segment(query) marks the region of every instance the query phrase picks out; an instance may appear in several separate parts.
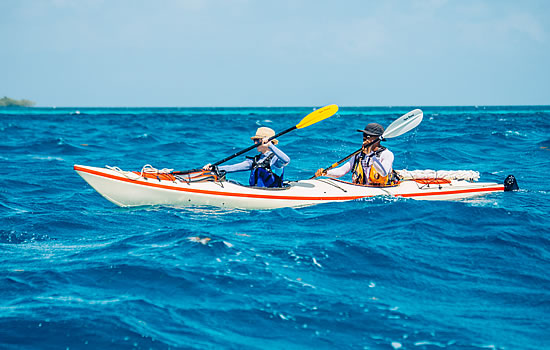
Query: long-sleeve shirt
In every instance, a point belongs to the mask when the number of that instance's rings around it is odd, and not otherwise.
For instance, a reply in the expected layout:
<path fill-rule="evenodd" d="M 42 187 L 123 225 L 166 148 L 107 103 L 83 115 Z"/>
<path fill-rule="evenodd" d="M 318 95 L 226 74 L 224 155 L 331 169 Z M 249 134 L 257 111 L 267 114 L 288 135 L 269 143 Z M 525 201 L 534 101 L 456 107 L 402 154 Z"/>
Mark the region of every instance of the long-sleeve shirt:
<path fill-rule="evenodd" d="M 277 175 L 280 176 L 282 173 L 282 169 L 290 162 L 290 158 L 282 151 L 274 145 L 270 143 L 269 150 L 260 157 L 259 162 L 260 162 L 267 157 L 272 153 L 274 154 L 270 161 L 271 170 Z M 218 170 L 223 170 L 229 173 L 232 172 L 251 170 L 253 163 L 252 159 L 246 159 L 245 161 L 231 165 L 219 166 Z"/>
<path fill-rule="evenodd" d="M 375 169 L 381 176 L 387 176 L 392 169 L 394 157 L 393 153 L 387 149 L 386 149 L 378 154 L 372 152 L 365 156 L 362 161 L 362 165 L 367 178 L 373 165 Z M 352 157 L 342 166 L 338 168 L 331 169 L 327 171 L 327 176 L 334 177 L 338 178 L 350 172 L 353 168 L 356 157 Z"/>

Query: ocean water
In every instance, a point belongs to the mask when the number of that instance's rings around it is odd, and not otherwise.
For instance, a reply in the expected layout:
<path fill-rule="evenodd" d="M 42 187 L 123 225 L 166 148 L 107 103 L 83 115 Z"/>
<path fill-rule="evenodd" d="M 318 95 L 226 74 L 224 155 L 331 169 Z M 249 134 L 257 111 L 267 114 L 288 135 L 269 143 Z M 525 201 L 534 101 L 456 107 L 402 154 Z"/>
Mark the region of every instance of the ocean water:
<path fill-rule="evenodd" d="M 450 202 L 436 202 L 380 198 L 360 202 L 330 203 L 305 208 L 264 211 L 229 210 L 212 207 L 174 207 L 119 208 L 102 198 L 73 171 L 73 164 L 118 166 L 125 170 L 140 170 L 143 165 L 181 170 L 217 161 L 247 146 L 257 126 L 268 126 L 280 131 L 296 125 L 313 108 L 102 108 L 64 108 L 0 109 L 0 164 L 4 175 L 0 192 L 0 349 L 521 349 L 550 349 L 550 195 L 546 176 L 550 168 L 550 106 L 480 107 L 414 107 L 342 107 L 336 116 L 280 137 L 280 146 L 292 159 L 285 174 L 289 181 L 311 176 L 317 168 L 330 165 L 360 147 L 361 134 L 354 131 L 373 121 L 386 126 L 410 109 L 424 109 L 424 121 L 413 131 L 383 143 L 395 153 L 395 169 L 478 170 L 482 181 L 500 182 L 509 174 L 515 174 L 521 190 Z M 233 179 L 246 182 L 247 174 L 230 174 Z"/>

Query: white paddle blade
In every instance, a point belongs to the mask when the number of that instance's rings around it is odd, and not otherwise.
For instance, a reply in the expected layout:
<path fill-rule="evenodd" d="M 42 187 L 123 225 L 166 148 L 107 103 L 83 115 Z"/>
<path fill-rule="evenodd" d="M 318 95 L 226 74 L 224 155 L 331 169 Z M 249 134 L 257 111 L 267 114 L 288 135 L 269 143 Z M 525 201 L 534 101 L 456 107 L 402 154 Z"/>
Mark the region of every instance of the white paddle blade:
<path fill-rule="evenodd" d="M 396 120 L 388 126 L 382 136 L 382 137 L 387 139 L 396 137 L 401 135 L 413 129 L 421 123 L 423 117 L 423 113 L 420 109 L 416 109 L 407 113 Z"/>

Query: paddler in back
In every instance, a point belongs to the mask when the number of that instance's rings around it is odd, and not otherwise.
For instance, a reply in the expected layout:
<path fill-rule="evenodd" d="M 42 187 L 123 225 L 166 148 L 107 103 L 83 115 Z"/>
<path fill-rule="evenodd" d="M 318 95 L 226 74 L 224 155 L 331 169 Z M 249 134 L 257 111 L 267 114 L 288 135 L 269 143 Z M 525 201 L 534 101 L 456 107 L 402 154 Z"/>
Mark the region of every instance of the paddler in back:
<path fill-rule="evenodd" d="M 381 137 L 384 133 L 384 129 L 379 123 L 370 123 L 365 128 L 357 131 L 363 133 L 363 150 L 346 162 L 343 166 L 325 171 L 322 167 L 315 172 L 316 177 L 323 176 L 338 178 L 352 171 L 352 183 L 371 186 L 385 186 L 392 185 L 393 180 L 392 171 L 394 156 L 392 152 L 386 148 L 380 145 Z"/>
<path fill-rule="evenodd" d="M 204 166 L 202 170 L 231 173 L 231 172 L 246 171 L 250 170 L 249 185 L 259 187 L 283 187 L 284 167 L 289 164 L 290 159 L 283 151 L 276 147 L 278 140 L 274 139 L 270 141 L 269 138 L 275 135 L 275 131 L 267 127 L 260 127 L 251 138 L 257 146 L 259 154 L 253 157 L 247 157 L 246 161 L 231 165 L 220 166 L 214 169 L 210 163 Z"/>

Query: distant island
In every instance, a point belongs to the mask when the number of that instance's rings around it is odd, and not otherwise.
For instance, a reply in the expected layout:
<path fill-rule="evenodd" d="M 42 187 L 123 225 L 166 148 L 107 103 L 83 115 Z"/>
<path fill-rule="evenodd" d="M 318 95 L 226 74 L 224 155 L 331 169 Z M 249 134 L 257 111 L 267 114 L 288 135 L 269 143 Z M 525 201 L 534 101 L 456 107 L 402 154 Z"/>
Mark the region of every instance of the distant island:
<path fill-rule="evenodd" d="M 12 99 L 5 96 L 2 98 L 0 98 L 0 107 L 31 107 L 35 105 L 35 102 L 28 100 L 25 99 L 19 100 Z"/>

